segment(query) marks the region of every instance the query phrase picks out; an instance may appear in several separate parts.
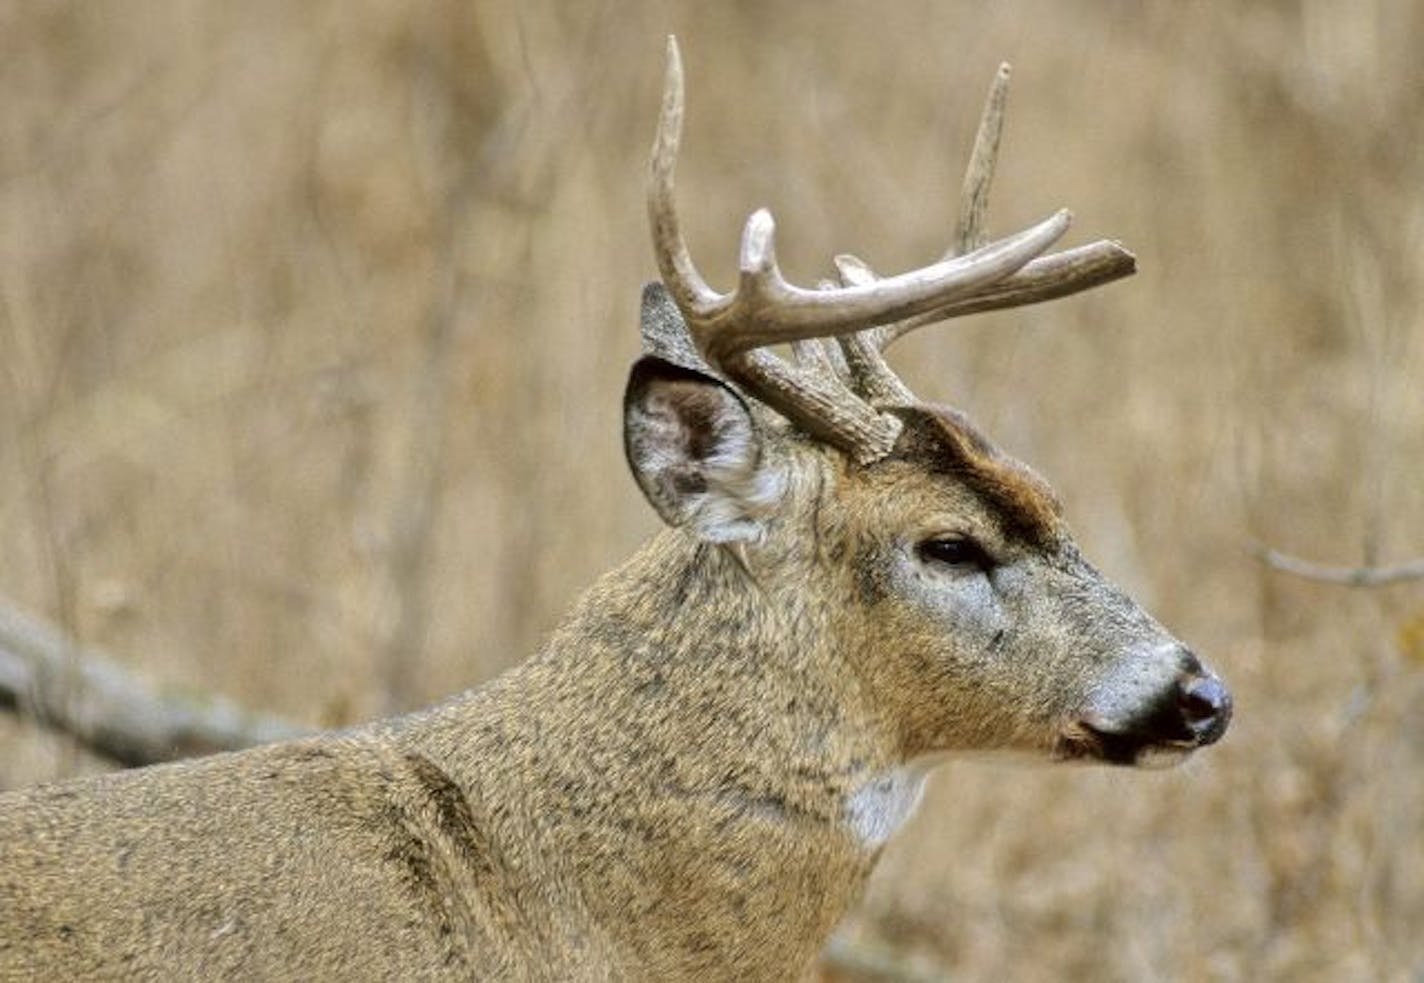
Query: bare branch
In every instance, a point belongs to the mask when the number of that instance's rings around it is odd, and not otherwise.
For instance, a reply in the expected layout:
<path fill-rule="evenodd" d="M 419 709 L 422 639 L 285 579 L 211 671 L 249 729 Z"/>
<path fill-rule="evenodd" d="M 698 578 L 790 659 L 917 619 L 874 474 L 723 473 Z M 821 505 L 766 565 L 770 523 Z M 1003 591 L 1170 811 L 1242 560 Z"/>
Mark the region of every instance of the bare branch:
<path fill-rule="evenodd" d="M 71 735 L 95 752 L 125 766 L 139 766 L 246 747 L 299 736 L 309 732 L 289 722 L 249 711 L 222 697 L 161 693 L 105 656 L 79 647 L 52 628 L 0 602 L 0 706 L 32 712 L 44 724 Z"/>
<path fill-rule="evenodd" d="M 1391 566 L 1372 566 L 1348 567 L 1324 565 L 1301 559 L 1260 544 L 1252 546 L 1252 553 L 1269 568 L 1319 582 L 1351 587 L 1373 587 L 1424 579 L 1424 559 Z"/>

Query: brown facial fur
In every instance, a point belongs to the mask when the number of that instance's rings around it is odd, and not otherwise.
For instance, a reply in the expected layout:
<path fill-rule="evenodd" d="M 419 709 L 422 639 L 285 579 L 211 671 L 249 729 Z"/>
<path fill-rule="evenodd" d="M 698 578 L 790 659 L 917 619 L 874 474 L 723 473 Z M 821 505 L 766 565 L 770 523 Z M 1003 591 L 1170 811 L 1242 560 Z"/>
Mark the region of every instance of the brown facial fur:
<path fill-rule="evenodd" d="M 890 457 L 925 468 L 928 473 L 941 474 L 961 481 L 990 504 L 1008 534 L 1030 545 L 1047 549 L 1067 537 L 1062 517 L 1062 506 L 1052 488 L 1031 469 L 1004 454 L 961 412 L 943 405 L 925 404 L 891 410 L 907 425 Z"/>

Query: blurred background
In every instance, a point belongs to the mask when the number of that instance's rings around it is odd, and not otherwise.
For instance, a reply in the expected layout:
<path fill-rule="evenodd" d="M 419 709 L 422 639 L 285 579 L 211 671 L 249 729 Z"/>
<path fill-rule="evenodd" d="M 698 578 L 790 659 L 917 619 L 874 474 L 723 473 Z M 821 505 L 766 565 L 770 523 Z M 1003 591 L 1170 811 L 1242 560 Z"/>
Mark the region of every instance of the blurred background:
<path fill-rule="evenodd" d="M 1071 242 L 1120 237 L 1141 261 L 1135 279 L 1048 306 L 973 318 L 912 336 L 894 358 L 916 390 L 956 403 L 1056 484 L 1085 551 L 1228 677 L 1239 704 L 1225 743 L 1167 774 L 957 763 L 940 770 L 916 819 L 888 852 L 841 938 L 927 979 L 1424 980 L 1424 580 L 1364 590 L 1324 585 L 1268 569 L 1252 552 L 1258 543 L 1345 567 L 1424 556 L 1424 5 L 1408 0 L 1259 2 L 804 3 L 125 0 L 0 5 L 0 596 L 171 691 L 217 692 L 309 725 L 335 726 L 417 706 L 490 678 L 531 652 L 580 590 L 656 529 L 622 462 L 619 405 L 625 370 L 635 355 L 638 287 L 654 275 L 641 197 L 668 32 L 679 34 L 689 77 L 680 201 L 692 250 L 714 285 L 731 285 L 741 221 L 760 204 L 779 216 L 781 261 L 792 280 L 811 282 L 847 249 L 890 272 L 931 262 L 950 241 L 960 174 L 988 82 L 1001 59 L 1016 67 L 990 229 L 1003 234 L 1068 204 L 1078 216 Z M 53 731 L 0 713 L 0 789 L 108 767 Z"/>

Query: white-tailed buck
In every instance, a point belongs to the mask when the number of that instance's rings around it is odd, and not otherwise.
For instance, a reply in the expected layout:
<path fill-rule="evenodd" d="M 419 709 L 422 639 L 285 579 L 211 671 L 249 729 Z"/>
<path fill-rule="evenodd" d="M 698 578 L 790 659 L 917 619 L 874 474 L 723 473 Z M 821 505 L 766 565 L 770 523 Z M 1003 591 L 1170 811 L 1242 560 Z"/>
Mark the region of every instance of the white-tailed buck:
<path fill-rule="evenodd" d="M 998 74 L 972 156 L 955 249 L 929 267 L 883 280 L 850 256 L 836 260 L 840 282 L 806 290 L 783 281 L 773 255 L 771 215 L 758 211 L 745 226 L 737 289 L 722 295 L 705 284 L 684 247 L 672 194 L 683 107 L 681 64 L 670 42 L 664 102 L 651 164 L 649 210 L 661 282 L 643 293 L 644 356 L 633 367 L 625 398 L 626 455 L 638 484 L 669 528 L 593 586 L 537 655 L 489 684 L 424 712 L 311 739 L 15 793 L 0 799 L 0 979 L 786 979 L 803 975 L 917 799 L 927 768 L 944 753 L 998 749 L 1127 765 L 1174 762 L 1223 735 L 1232 704 L 1219 678 L 1080 556 L 1047 483 L 999 450 L 958 411 L 917 399 L 886 365 L 882 349 L 912 328 L 945 318 L 1063 296 L 1131 273 L 1133 257 L 1111 241 L 1048 254 L 1070 223 L 1065 211 L 1011 237 L 983 244 L 980 232 L 1008 73 Z M 766 349 L 790 342 L 790 360 Z"/>

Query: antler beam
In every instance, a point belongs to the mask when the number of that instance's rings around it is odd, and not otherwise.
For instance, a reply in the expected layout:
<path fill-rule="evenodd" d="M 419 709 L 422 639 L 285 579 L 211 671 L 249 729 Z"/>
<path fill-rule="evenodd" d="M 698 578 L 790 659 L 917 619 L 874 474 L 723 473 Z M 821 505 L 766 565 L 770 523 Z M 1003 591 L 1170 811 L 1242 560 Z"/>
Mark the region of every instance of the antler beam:
<path fill-rule="evenodd" d="M 1133 256 L 1115 242 L 1100 241 L 1078 249 L 1043 255 L 1066 231 L 1072 218 L 1064 209 L 1022 232 L 985 244 L 982 227 L 1000 136 L 1009 72 L 1007 64 L 999 69 L 985 107 L 965 183 L 955 246 L 941 262 L 882 279 L 853 257 L 838 257 L 842 285 L 814 291 L 786 282 L 775 259 L 773 216 L 764 208 L 750 215 L 742 237 L 737 290 L 723 295 L 710 287 L 695 266 L 684 241 L 674 199 L 675 170 L 684 111 L 683 72 L 676 40 L 669 37 L 664 97 L 650 164 L 648 205 L 654 248 L 662 279 L 685 319 L 690 336 L 705 359 L 748 392 L 812 434 L 839 447 L 864 464 L 889 452 L 899 431 L 899 420 L 880 411 L 879 406 L 913 397 L 878 355 L 882 348 L 917 326 L 978 311 L 1022 305 L 1074 293 L 1129 274 L 1135 269 Z M 764 350 L 767 345 L 837 337 L 845 350 L 847 378 L 811 364 L 789 365 Z"/>

